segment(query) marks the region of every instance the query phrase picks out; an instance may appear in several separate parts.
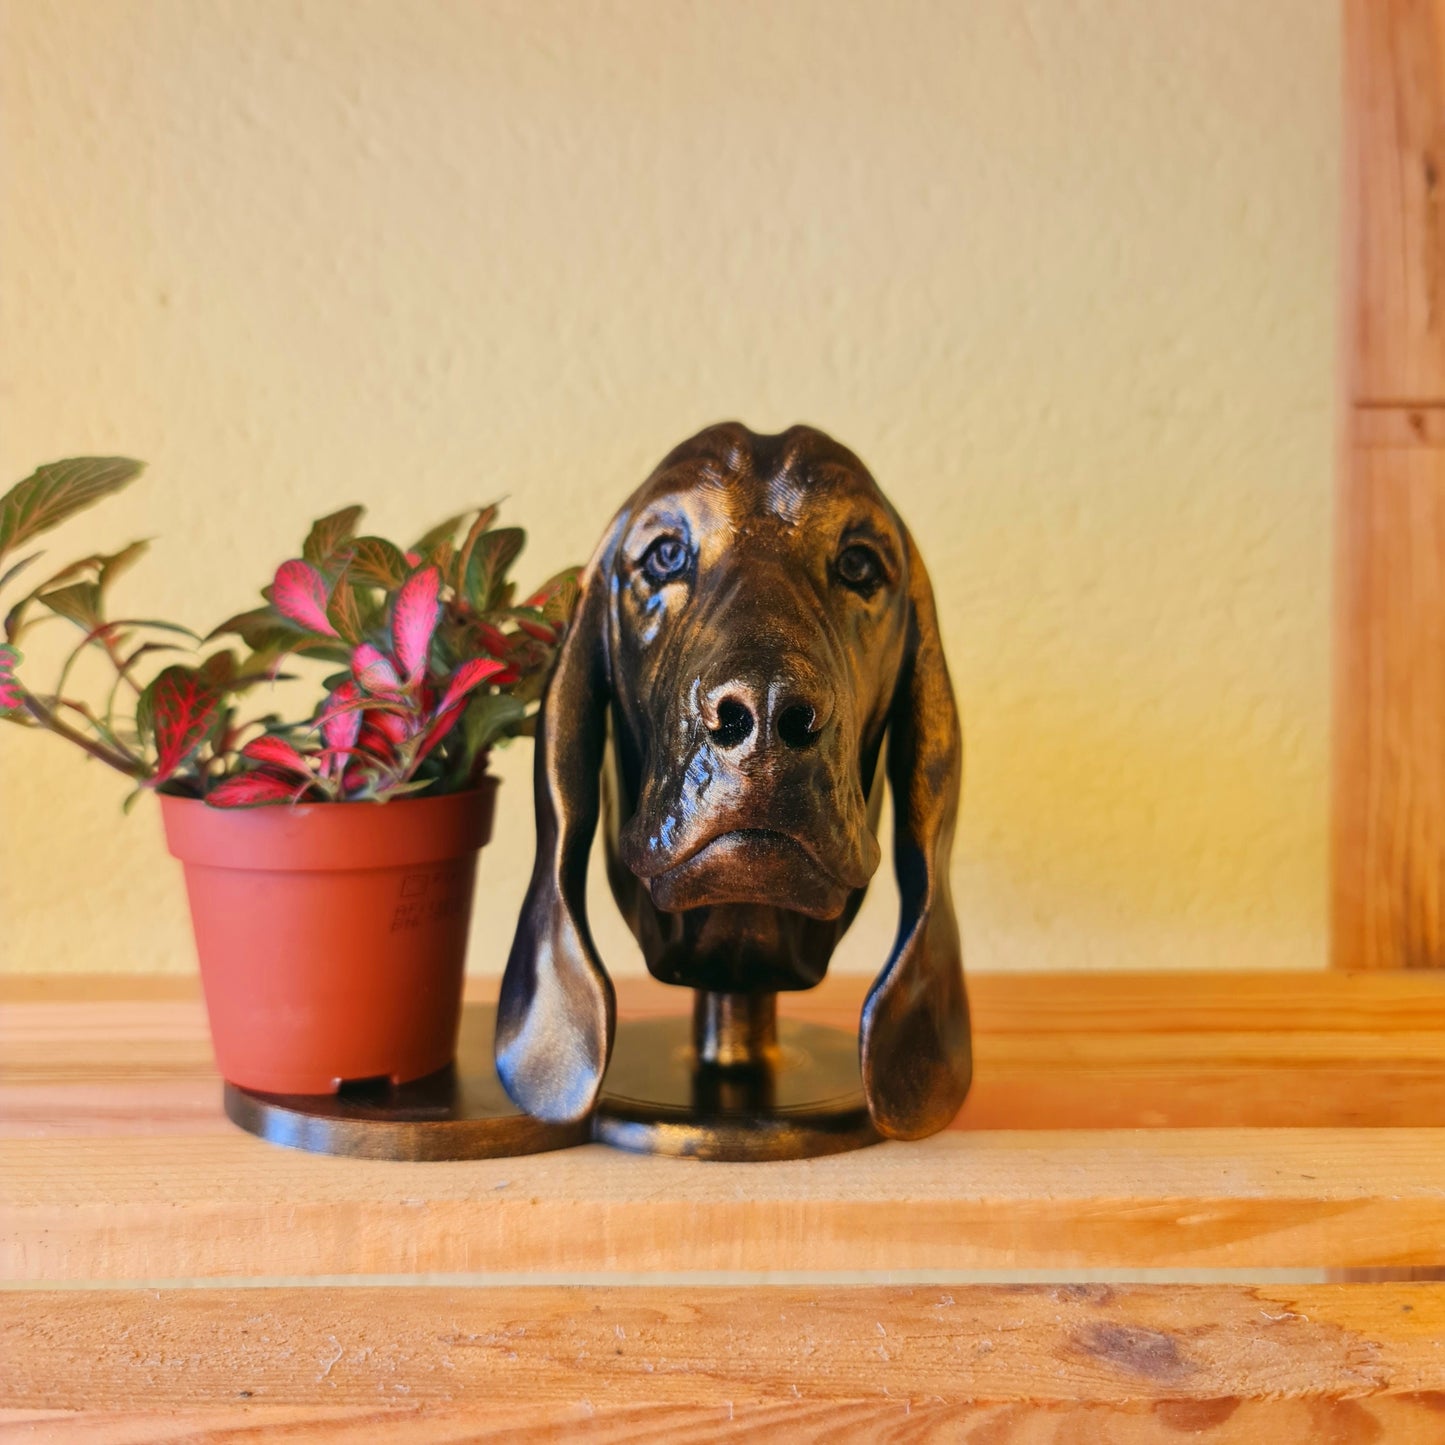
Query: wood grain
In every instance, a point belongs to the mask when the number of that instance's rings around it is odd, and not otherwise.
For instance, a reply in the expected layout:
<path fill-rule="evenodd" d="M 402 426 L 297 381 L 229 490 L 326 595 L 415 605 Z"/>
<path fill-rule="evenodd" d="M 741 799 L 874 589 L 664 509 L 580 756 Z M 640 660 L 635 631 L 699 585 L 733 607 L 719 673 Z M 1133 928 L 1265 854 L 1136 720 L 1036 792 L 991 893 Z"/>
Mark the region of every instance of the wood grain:
<path fill-rule="evenodd" d="M 97 1002 L 85 980 L 8 980 L 0 994 L 0 1268 L 18 1280 L 545 1271 L 1401 1267 L 1445 1264 L 1445 1152 L 1437 1126 L 1445 1119 L 1445 975 L 983 976 L 972 983 L 978 1030 L 978 1086 L 955 1132 L 917 1145 L 888 1145 L 843 1158 L 763 1166 L 703 1166 L 588 1149 L 535 1159 L 411 1166 L 313 1157 L 273 1148 L 235 1130 L 222 1116 L 199 1003 L 191 980 L 110 981 Z M 866 980 L 839 978 L 789 1004 L 804 1016 L 845 1025 L 856 1018 Z M 629 979 L 620 991 L 625 1013 L 676 1008 L 675 991 Z M 1158 1122 L 1212 1126 L 1135 1131 Z"/>
<path fill-rule="evenodd" d="M 1208 1445 L 1295 1445 L 1440 1445 L 1438 1395 L 1356 1398 L 1320 1396 L 1286 1400 L 1142 1401 L 1125 1405 L 1047 1404 L 1032 1402 L 940 1404 L 931 1400 L 898 1399 L 713 1405 L 616 1405 L 591 1401 L 577 1405 L 519 1406 L 493 1399 L 467 1407 L 394 1406 L 228 1407 L 212 1410 L 168 1410 L 161 1414 L 114 1412 L 0 1412 L 0 1440 L 39 1445 L 243 1445 L 275 1439 L 290 1445 L 472 1445 L 479 1441 L 533 1442 L 580 1441 L 590 1445 L 704 1445 L 717 1441 L 782 1440 L 847 1445 L 903 1445 L 926 1441 L 969 1442 L 973 1445 L 1180 1445 L 1192 1439 Z"/>
<path fill-rule="evenodd" d="M 1300 1130 L 1228 1130 L 956 1132 L 916 1144 L 889 1144 L 854 1155 L 772 1165 L 715 1165 L 625 1156 L 596 1146 L 526 1159 L 409 1165 L 326 1158 L 279 1150 L 238 1134 L 169 1139 L 16 1140 L 3 1146 L 0 1273 L 17 1280 L 528 1272 L 810 1271 L 1141 1268 L 1372 1267 L 1439 1264 L 1445 1256 L 1445 1153 L 1438 1130 Z"/>
<path fill-rule="evenodd" d="M 1344 544 L 1338 669 L 1333 960 L 1343 968 L 1439 968 L 1445 965 L 1445 449 L 1430 432 L 1414 442 L 1380 441 L 1381 412 L 1371 411 L 1376 443 L 1355 445 L 1343 497 L 1348 533 Z"/>
<path fill-rule="evenodd" d="M 1285 1439 L 1437 1441 L 1445 1408 L 1445 1286 L 1249 1287 L 690 1288 L 346 1289 L 25 1292 L 0 1295 L 0 1335 L 7 1366 L 0 1393 L 15 1438 L 121 1441 L 233 1437 L 181 1431 L 280 1430 L 301 1439 L 454 1440 L 497 1437 L 540 1439 L 556 1428 L 591 1439 L 709 1440 L 769 1429 L 808 1439 L 966 1438 L 983 1442 L 1170 1439 L 1259 1440 L 1268 1429 Z"/>
<path fill-rule="evenodd" d="M 1349 392 L 1356 403 L 1414 403 L 1445 400 L 1445 0 L 1345 0 L 1345 268 Z"/>
<path fill-rule="evenodd" d="M 1344 392 L 1338 534 L 1333 849 L 1333 962 L 1344 969 L 1445 968 L 1445 463 L 1445 0 L 1348 0 L 1345 6 L 1346 144 L 1344 267 Z"/>
<path fill-rule="evenodd" d="M 1228 1126 L 1429 1126 L 1445 1120 L 1445 975 L 1221 974 L 984 975 L 971 979 L 977 1078 L 957 1125 L 968 1130 Z M 114 977 L 0 979 L 0 1137 L 212 1134 L 219 1128 L 216 1080 L 194 980 Z M 867 979 L 840 977 L 785 1003 L 785 1010 L 815 1021 L 855 1029 Z M 687 1000 L 648 979 L 619 980 L 619 1006 L 628 1017 L 680 1010 Z M 495 982 L 472 980 L 468 997 L 485 1003 Z"/>

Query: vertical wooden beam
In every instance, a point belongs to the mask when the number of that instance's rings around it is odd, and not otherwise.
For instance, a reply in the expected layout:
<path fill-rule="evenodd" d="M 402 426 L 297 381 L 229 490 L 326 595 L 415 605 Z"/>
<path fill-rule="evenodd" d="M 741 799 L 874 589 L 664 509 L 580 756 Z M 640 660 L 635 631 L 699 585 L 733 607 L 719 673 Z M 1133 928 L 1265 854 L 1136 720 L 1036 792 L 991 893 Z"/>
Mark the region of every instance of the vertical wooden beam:
<path fill-rule="evenodd" d="M 1346 131 L 1344 297 L 1345 385 L 1338 523 L 1339 552 L 1335 722 L 1333 963 L 1344 968 L 1445 967 L 1445 0 L 1345 0 Z"/>

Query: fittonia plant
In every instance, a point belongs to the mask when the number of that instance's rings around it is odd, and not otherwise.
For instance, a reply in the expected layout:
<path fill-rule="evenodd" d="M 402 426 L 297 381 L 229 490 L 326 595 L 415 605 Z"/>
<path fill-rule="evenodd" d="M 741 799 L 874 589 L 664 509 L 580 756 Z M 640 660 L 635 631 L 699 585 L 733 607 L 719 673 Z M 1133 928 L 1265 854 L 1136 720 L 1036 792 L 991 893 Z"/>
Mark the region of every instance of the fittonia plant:
<path fill-rule="evenodd" d="M 284 562 L 263 594 L 265 605 L 232 618 L 203 637 L 171 621 L 108 616 L 109 589 L 146 548 L 143 542 L 70 564 L 9 606 L 0 653 L 0 719 L 51 731 L 137 782 L 135 797 L 147 789 L 197 797 L 224 808 L 295 802 L 373 801 L 462 790 L 478 782 L 492 744 L 531 729 L 534 708 L 578 593 L 576 568 L 561 572 L 518 605 L 508 573 L 524 545 L 520 528 L 495 528 L 495 506 L 454 517 L 406 549 L 377 536 L 356 535 L 364 509 L 352 505 L 314 523 L 297 558 Z M 77 458 L 42 467 L 0 499 L 0 567 L 34 538 L 134 480 L 142 465 L 125 458 Z M 300 660 L 341 667 L 322 681 L 322 699 L 309 718 L 289 722 L 272 713 L 241 720 L 239 706 Z M 29 683 L 21 642 L 37 625 L 68 622 L 82 634 L 63 656 L 54 689 L 42 692 Z M 99 698 L 75 696 L 76 663 L 89 652 L 104 658 L 107 679 Z M 1 590 L 39 559 L 38 551 L 0 571 Z"/>

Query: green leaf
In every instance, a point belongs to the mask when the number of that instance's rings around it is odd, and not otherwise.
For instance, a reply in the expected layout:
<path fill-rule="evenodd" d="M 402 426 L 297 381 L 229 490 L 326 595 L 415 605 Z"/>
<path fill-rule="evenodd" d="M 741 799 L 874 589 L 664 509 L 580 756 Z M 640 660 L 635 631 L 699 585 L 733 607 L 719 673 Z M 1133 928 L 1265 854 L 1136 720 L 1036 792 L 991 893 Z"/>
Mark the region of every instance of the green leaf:
<path fill-rule="evenodd" d="M 470 527 L 457 558 L 456 576 L 448 579 L 458 591 L 461 591 L 468 564 L 478 541 L 492 525 L 498 513 L 498 506 L 493 504 L 480 510 Z"/>
<path fill-rule="evenodd" d="M 123 666 L 128 670 L 132 667 L 143 657 L 160 651 L 183 651 L 179 644 L 164 643 L 149 641 L 135 648 L 123 661 Z"/>
<path fill-rule="evenodd" d="M 67 618 L 88 633 L 93 633 L 104 626 L 100 585 L 96 582 L 85 581 L 71 584 L 40 594 L 36 600 L 57 615 Z"/>
<path fill-rule="evenodd" d="M 423 535 L 409 550 L 419 554 L 425 562 L 442 542 L 453 543 L 457 530 L 469 514 L 464 512 L 439 523 Z"/>
<path fill-rule="evenodd" d="M 414 779 L 408 782 L 387 784 L 376 796 L 375 801 L 383 804 L 390 800 L 422 792 L 435 786 L 436 778 L 426 778 L 424 779 Z"/>
<path fill-rule="evenodd" d="M 338 558 L 345 544 L 354 535 L 355 527 L 364 513 L 362 505 L 351 505 L 316 521 L 312 526 L 303 546 L 303 558 L 321 569 Z"/>
<path fill-rule="evenodd" d="M 25 613 L 34 599 L 33 594 L 20 599 L 6 614 L 4 629 L 6 640 L 12 643 L 17 642 L 28 629 L 25 619 Z"/>
<path fill-rule="evenodd" d="M 347 576 L 355 583 L 391 590 L 402 585 L 412 569 L 401 550 L 394 544 L 380 537 L 364 536 L 351 543 L 348 549 L 351 560 Z"/>
<path fill-rule="evenodd" d="M 570 619 L 580 595 L 580 567 L 570 567 L 550 578 L 528 600 L 528 605 L 541 608 L 542 620 L 554 626 L 563 627 Z"/>
<path fill-rule="evenodd" d="M 463 755 L 463 774 L 469 777 L 480 754 L 518 726 L 525 716 L 526 708 L 523 701 L 507 693 L 488 693 L 477 695 L 469 705 L 462 718 Z"/>
<path fill-rule="evenodd" d="M 280 665 L 293 650 L 290 646 L 275 645 L 254 648 L 239 664 L 231 685 L 231 691 L 239 691 L 265 681 L 275 681 L 288 680 L 290 676 L 279 671 Z"/>
<path fill-rule="evenodd" d="M 349 583 L 349 572 L 335 587 L 327 607 L 327 619 L 343 639 L 354 646 L 362 640 L 363 632 L 362 621 L 355 590 Z"/>
<path fill-rule="evenodd" d="M 138 699 L 134 721 L 138 743 L 142 746 L 148 745 L 153 736 L 153 696 L 156 680 L 153 681 L 143 690 Z"/>
<path fill-rule="evenodd" d="M 234 616 L 216 627 L 202 641 L 208 643 L 226 635 L 235 635 L 257 652 L 273 653 L 277 659 L 291 652 L 307 652 L 313 655 L 327 655 L 321 645 L 324 640 L 297 628 L 270 607 L 262 607 Z"/>
<path fill-rule="evenodd" d="M 115 553 L 95 560 L 99 562 L 98 583 L 103 590 L 134 564 L 149 548 L 149 539 L 143 539 L 132 543 Z"/>
<path fill-rule="evenodd" d="M 453 576 L 457 549 L 451 541 L 442 541 L 432 551 L 427 558 L 423 558 L 424 564 L 436 567 L 445 582 Z"/>
<path fill-rule="evenodd" d="M 99 624 L 102 611 L 99 598 L 104 588 L 147 550 L 149 541 L 133 542 L 115 554 L 93 554 L 67 565 L 14 604 L 6 617 L 6 635 L 13 642 L 27 630 L 25 615 L 31 604 L 38 600 L 43 601 L 62 593 L 61 605 L 51 611 L 90 629 Z M 65 586 L 75 579 L 86 579 L 82 585 L 90 585 L 86 573 L 94 573 L 93 582 L 100 590 L 93 605 L 86 594 L 71 591 Z M 82 620 L 93 615 L 96 621 Z M 17 566 L 7 576 L 19 571 Z"/>
<path fill-rule="evenodd" d="M 465 596 L 476 611 L 484 612 L 497 605 L 501 595 L 507 571 L 520 553 L 525 543 L 525 532 L 519 528 L 501 528 L 487 533 L 478 540 L 469 560 L 464 581 Z"/>
<path fill-rule="evenodd" d="M 38 551 L 18 561 L 0 575 L 0 589 L 4 588 L 8 583 L 44 555 L 43 551 Z"/>
<path fill-rule="evenodd" d="M 274 641 L 278 632 L 294 633 L 297 637 L 304 635 L 287 623 L 272 607 L 264 606 L 234 615 L 215 627 L 205 636 L 204 641 L 208 643 L 224 635 L 236 635 L 250 647 L 262 647 Z"/>
<path fill-rule="evenodd" d="M 141 618 L 123 618 L 112 621 L 109 625 L 114 628 L 150 628 L 183 636 L 198 645 L 204 641 L 198 634 L 183 625 L 159 619 Z"/>
<path fill-rule="evenodd" d="M 143 463 L 123 457 L 81 457 L 44 465 L 0 498 L 0 557 L 32 538 L 52 528 L 82 510 L 124 487 L 143 471 Z"/>
<path fill-rule="evenodd" d="M 201 682 L 215 688 L 225 690 L 236 678 L 239 671 L 234 651 L 227 649 L 207 657 L 200 665 L 198 671 Z"/>

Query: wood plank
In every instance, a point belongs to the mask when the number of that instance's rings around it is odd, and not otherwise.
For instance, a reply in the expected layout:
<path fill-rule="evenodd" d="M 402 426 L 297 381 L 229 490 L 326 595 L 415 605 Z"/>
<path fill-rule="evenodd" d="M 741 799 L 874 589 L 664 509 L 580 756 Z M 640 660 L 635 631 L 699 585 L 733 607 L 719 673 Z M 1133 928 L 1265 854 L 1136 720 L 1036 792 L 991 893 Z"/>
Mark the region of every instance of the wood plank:
<path fill-rule="evenodd" d="M 1445 0 L 1347 0 L 1345 41 L 1346 221 L 1345 253 L 1346 319 L 1350 348 L 1349 391 L 1354 402 L 1445 402 Z"/>
<path fill-rule="evenodd" d="M 1378 1267 L 1440 1264 L 1445 1256 L 1445 1153 L 1438 1130 L 1208 1130 L 953 1132 L 914 1144 L 889 1143 L 860 1153 L 768 1165 L 712 1165 L 622 1154 L 596 1146 L 522 1159 L 410 1165 L 312 1156 L 271 1147 L 238 1132 L 188 1139 L 182 1149 L 166 1137 L 10 1140 L 0 1154 L 0 1275 L 26 1281 L 451 1273 L 1120 1269 Z"/>
<path fill-rule="evenodd" d="M 1280 972 L 1220 966 L 1203 973 L 1165 968 L 1150 971 L 969 973 L 968 988 L 976 1028 L 983 1031 L 1048 1029 L 1077 1032 L 1079 1009 L 1087 1011 L 1089 1027 L 1118 1031 L 1243 1027 L 1277 1031 L 1286 1019 L 1308 1028 L 1351 1029 L 1367 1032 L 1398 1028 L 1423 1015 L 1429 1028 L 1445 1025 L 1445 983 L 1428 975 L 1395 977 L 1320 970 Z M 9 1029 L 13 1006 L 49 1004 L 74 1006 L 197 1003 L 201 994 L 195 974 L 0 972 L 0 1030 Z M 816 989 L 786 996 L 782 1008 L 822 1022 L 828 1009 L 855 1015 L 872 980 L 865 976 L 833 973 Z M 690 994 L 643 976 L 616 979 L 620 1012 L 634 1016 L 689 1011 Z M 466 998 L 477 1003 L 495 1000 L 497 978 L 474 974 L 466 980 Z M 97 1040 L 107 1032 L 105 1010 L 90 1015 L 87 1026 Z M 51 1015 L 68 1034 L 83 1015 Z"/>
<path fill-rule="evenodd" d="M 1336 966 L 1360 969 L 1445 968 L 1445 446 L 1421 444 L 1355 446 L 1344 493 L 1336 720 L 1333 955 Z"/>
<path fill-rule="evenodd" d="M 224 1121 L 193 980 L 110 980 L 108 999 L 91 1001 L 85 980 L 7 981 L 0 1023 L 0 1266 L 21 1279 L 104 1279 L 492 1271 L 1346 1267 L 1434 1266 L 1445 1262 L 1445 1148 L 1437 1126 L 1445 1119 L 1445 974 L 994 976 L 973 979 L 979 1082 L 956 1131 L 946 1138 L 779 1166 L 702 1166 L 588 1150 L 531 1160 L 412 1166 L 306 1157 L 262 1145 Z M 838 977 L 787 1005 L 803 1016 L 847 1026 L 855 1019 L 867 980 Z M 677 1008 L 679 993 L 644 980 L 623 980 L 621 1007 L 632 1014 Z M 1116 1127 L 1158 1123 L 1229 1126 L 1137 1133 Z M 486 997 L 494 982 L 474 979 L 471 993 Z M 1235 1126 L 1262 1123 L 1311 1127 L 1265 1130 Z"/>
<path fill-rule="evenodd" d="M 1445 448 L 1445 404 L 1427 404 L 1357 405 L 1352 420 L 1353 439 L 1356 446 L 1373 449 Z"/>
<path fill-rule="evenodd" d="M 1445 968 L 1445 612 L 1445 0 L 1345 0 L 1344 402 L 1338 532 L 1334 773 L 1332 957 L 1337 968 Z"/>
<path fill-rule="evenodd" d="M 1445 1121 L 1445 974 L 1112 974 L 984 975 L 970 981 L 976 1042 L 976 1083 L 957 1125 L 967 1129 L 1249 1126 L 1427 1126 Z M 112 976 L 93 999 L 87 980 L 7 980 L 0 1023 L 0 1136 L 38 1138 L 114 1134 L 201 1134 L 225 1131 L 202 1012 L 192 979 L 137 979 L 134 997 Z M 854 1028 L 868 980 L 840 976 L 785 1002 L 787 1012 L 844 1028 Z M 686 996 L 646 980 L 619 980 L 620 1007 L 632 1016 L 680 1009 Z M 495 982 L 477 978 L 468 989 L 478 1001 L 491 996 Z"/>
<path fill-rule="evenodd" d="M 972 1441 L 1158 1440 L 1190 1435 L 1218 1442 L 1280 1439 L 1437 1441 L 1445 1413 L 1445 1286 L 1256 1287 L 680 1288 L 332 1289 L 22 1292 L 0 1295 L 6 1370 L 0 1393 L 15 1438 L 113 1442 L 185 1438 L 181 1429 L 286 1430 L 288 1440 L 541 1439 L 560 1427 L 589 1439 L 707 1440 L 770 1428 L 804 1439 L 918 1438 L 970 1428 Z"/>
<path fill-rule="evenodd" d="M 1270 1400 L 1133 1403 L 1126 1405 L 1060 1404 L 941 1404 L 928 1400 L 873 1399 L 844 1402 L 701 1405 L 515 1405 L 494 1399 L 465 1408 L 418 1406 L 280 1407 L 167 1410 L 165 1414 L 0 1412 L 0 1440 L 43 1445 L 232 1445 L 282 1438 L 289 1445 L 473 1445 L 479 1441 L 531 1442 L 582 1441 L 589 1445 L 706 1445 L 706 1441 L 781 1440 L 843 1445 L 876 1445 L 880 1441 L 968 1441 L 975 1445 L 1177 1445 L 1195 1439 L 1210 1445 L 1260 1445 L 1261 1440 L 1336 1445 L 1386 1441 L 1390 1445 L 1440 1445 L 1439 1397 L 1426 1395 Z"/>

